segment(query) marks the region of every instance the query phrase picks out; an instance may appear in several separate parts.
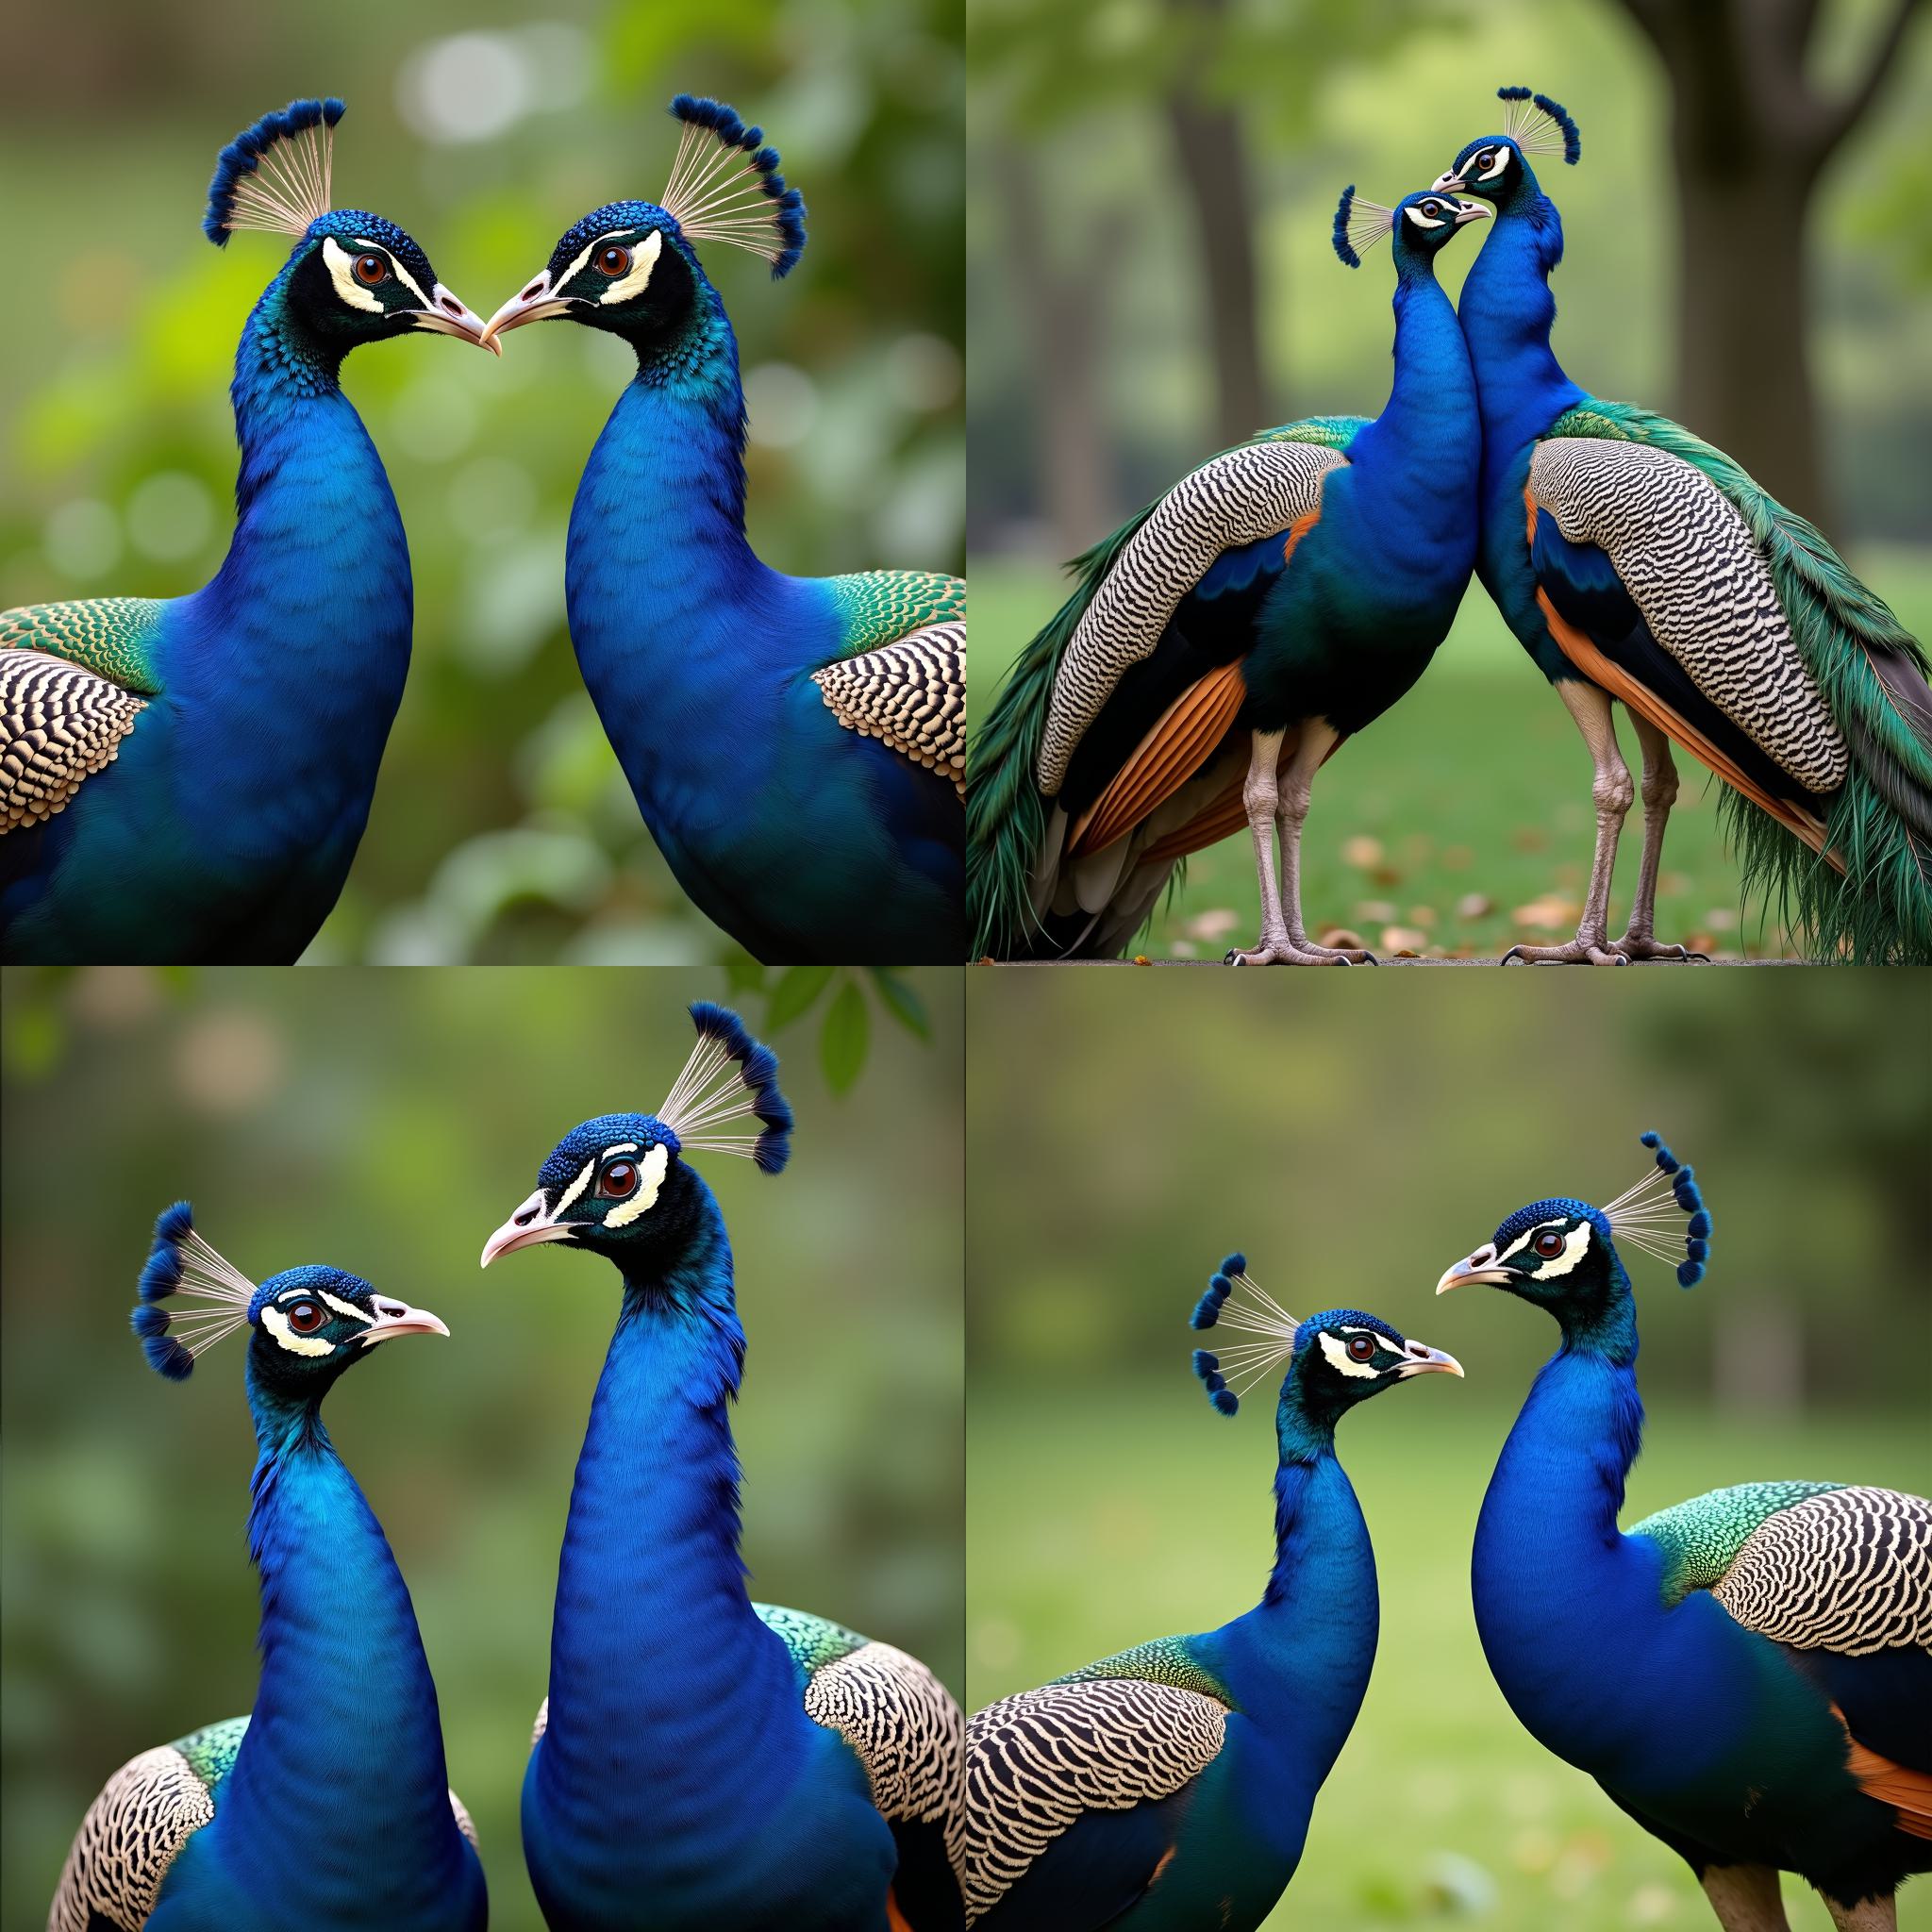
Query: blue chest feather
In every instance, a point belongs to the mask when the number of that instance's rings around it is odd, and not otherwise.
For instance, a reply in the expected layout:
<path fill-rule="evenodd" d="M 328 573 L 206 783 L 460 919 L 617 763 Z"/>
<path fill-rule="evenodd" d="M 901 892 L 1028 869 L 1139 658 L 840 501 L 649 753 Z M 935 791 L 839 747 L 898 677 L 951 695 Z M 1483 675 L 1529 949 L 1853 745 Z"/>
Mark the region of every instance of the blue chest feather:
<path fill-rule="evenodd" d="M 742 415 L 734 345 L 719 310 L 703 352 L 674 367 L 646 369 L 626 388 L 591 456 L 573 508 L 566 567 L 571 632 L 585 681 L 646 822 L 681 885 L 708 915 L 766 960 L 951 959 L 962 945 L 963 820 L 950 787 L 877 742 L 842 727 L 811 675 L 842 651 L 842 618 L 824 581 L 787 577 L 759 562 L 743 534 Z"/>

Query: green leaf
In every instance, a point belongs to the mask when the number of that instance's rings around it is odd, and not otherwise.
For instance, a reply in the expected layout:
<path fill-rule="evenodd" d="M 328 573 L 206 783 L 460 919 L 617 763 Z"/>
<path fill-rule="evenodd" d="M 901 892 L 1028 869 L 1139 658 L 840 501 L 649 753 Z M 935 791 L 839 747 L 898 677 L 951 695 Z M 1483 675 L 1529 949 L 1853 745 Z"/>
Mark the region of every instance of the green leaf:
<path fill-rule="evenodd" d="M 836 969 L 828 966 L 798 966 L 784 971 L 773 991 L 765 1018 L 766 1030 L 775 1033 L 806 1012 L 829 984 Z"/>
<path fill-rule="evenodd" d="M 875 969 L 873 977 L 882 1001 L 897 1020 L 908 1030 L 923 1040 L 930 1040 L 931 1032 L 925 1003 L 917 991 L 897 974 L 887 969 Z"/>
<path fill-rule="evenodd" d="M 869 1043 L 869 1011 L 858 984 L 848 981 L 832 1001 L 820 1030 L 821 1063 L 828 1086 L 835 1094 L 850 1091 L 864 1064 Z"/>

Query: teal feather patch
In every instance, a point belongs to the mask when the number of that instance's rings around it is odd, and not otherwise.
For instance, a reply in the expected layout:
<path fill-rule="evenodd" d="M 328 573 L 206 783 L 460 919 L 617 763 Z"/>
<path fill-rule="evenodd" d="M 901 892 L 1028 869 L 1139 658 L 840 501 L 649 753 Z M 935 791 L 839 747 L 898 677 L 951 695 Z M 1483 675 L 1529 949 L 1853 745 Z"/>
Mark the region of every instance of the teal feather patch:
<path fill-rule="evenodd" d="M 161 690 L 152 655 L 164 601 L 140 597 L 108 597 L 25 607 L 0 612 L 0 647 L 35 649 L 85 667 L 131 692 L 149 697 Z"/>
<path fill-rule="evenodd" d="M 784 1607 L 754 1603 L 753 1610 L 785 1643 L 803 1674 L 808 1678 L 822 1669 L 865 1645 L 870 1640 L 828 1620 Z"/>
<path fill-rule="evenodd" d="M 1747 1539 L 1774 1512 L 1845 1486 L 1827 1482 L 1787 1481 L 1741 1485 L 1714 1491 L 1655 1513 L 1633 1526 L 1627 1534 L 1648 1538 L 1663 1551 L 1662 1596 L 1666 1607 L 1674 1607 L 1692 1591 L 1711 1588 L 1726 1574 Z"/>
<path fill-rule="evenodd" d="M 246 1715 L 208 1725 L 174 1741 L 172 1747 L 182 1755 L 204 1786 L 212 1790 L 231 1773 L 250 1719 Z"/>
<path fill-rule="evenodd" d="M 1928 674 L 1926 655 L 1885 603 L 1848 569 L 1820 531 L 1771 497 L 1730 458 L 1670 419 L 1635 405 L 1591 400 L 1560 415 L 1545 435 L 1607 439 L 1648 444 L 1687 461 L 1707 477 L 1739 512 L 1765 558 L 1798 652 L 1854 752 L 1851 773 L 1828 804 L 1824 848 L 1843 862 L 1842 873 L 1741 793 L 1726 787 L 1719 802 L 1725 831 L 1739 853 L 1746 893 L 1764 895 L 1810 958 L 1870 963 L 1932 963 L 1932 716 L 1915 716 L 1908 685 Z"/>
<path fill-rule="evenodd" d="M 1060 659 L 1084 612 L 1130 541 L 1159 505 L 1150 505 L 1066 566 L 1076 584 L 1068 598 L 1011 665 L 984 724 L 971 735 L 967 772 L 967 911 L 974 956 L 1008 957 L 1021 946 L 1033 921 L 1030 884 L 1034 862 L 1046 825 L 1045 807 L 1035 774 Z M 1261 432 L 1235 448 L 1284 441 L 1307 442 L 1344 451 L 1366 419 L 1322 415 Z"/>
<path fill-rule="evenodd" d="M 1164 1684 L 1211 1697 L 1234 1710 L 1240 1707 L 1224 1683 L 1195 1659 L 1185 1638 L 1173 1637 L 1147 1641 L 1055 1678 L 1058 1684 L 1124 1678 Z"/>
<path fill-rule="evenodd" d="M 966 582 L 937 572 L 884 570 L 831 577 L 825 580 L 841 618 L 841 655 L 848 657 L 874 649 L 936 623 L 963 620 L 966 614 Z"/>

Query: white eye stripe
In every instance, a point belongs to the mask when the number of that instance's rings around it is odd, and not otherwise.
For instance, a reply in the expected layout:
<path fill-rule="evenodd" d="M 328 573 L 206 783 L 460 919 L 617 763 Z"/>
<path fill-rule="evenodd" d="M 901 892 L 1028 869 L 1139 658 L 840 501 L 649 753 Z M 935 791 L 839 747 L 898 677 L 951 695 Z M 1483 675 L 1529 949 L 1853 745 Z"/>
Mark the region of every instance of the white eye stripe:
<path fill-rule="evenodd" d="M 1420 208 L 1411 207 L 1404 210 L 1408 219 L 1419 226 L 1427 229 L 1438 229 L 1445 225 L 1441 220 L 1428 217 L 1422 213 Z"/>
<path fill-rule="evenodd" d="M 293 1332 L 286 1315 L 276 1306 L 269 1305 L 261 1308 L 259 1320 L 284 1349 L 291 1352 L 312 1357 L 326 1356 L 333 1352 L 334 1344 L 323 1338 L 299 1335 Z"/>
<path fill-rule="evenodd" d="M 652 229 L 635 249 L 633 267 L 624 278 L 616 282 L 599 297 L 601 305 L 629 300 L 643 292 L 661 251 L 662 242 L 661 230 Z"/>
<path fill-rule="evenodd" d="M 1347 1345 L 1327 1331 L 1323 1331 L 1318 1338 L 1324 1356 L 1331 1365 L 1341 1373 L 1351 1376 L 1374 1378 L 1381 1373 L 1374 1364 L 1373 1356 L 1369 1360 L 1357 1361 L 1349 1353 Z M 1367 1334 L 1367 1330 L 1353 1329 L 1344 1331 L 1353 1334 Z"/>
<path fill-rule="evenodd" d="M 589 1161 L 558 1200 L 551 1217 L 552 1221 L 560 1219 L 564 1212 L 585 1192 L 596 1170 L 597 1162 L 594 1158 Z"/>
<path fill-rule="evenodd" d="M 605 1224 L 607 1228 L 623 1226 L 637 1219 L 654 1205 L 668 1169 L 669 1147 L 661 1143 L 650 1149 L 639 1164 L 640 1185 L 635 1194 L 607 1214 Z"/>
<path fill-rule="evenodd" d="M 298 1300 L 313 1300 L 325 1304 L 341 1314 L 366 1324 L 373 1324 L 373 1317 L 348 1301 L 337 1297 L 325 1291 L 307 1289 L 297 1287 L 284 1291 L 276 1298 L 277 1305 Z"/>
<path fill-rule="evenodd" d="M 637 1142 L 622 1142 L 606 1148 L 600 1158 L 607 1160 L 618 1155 L 637 1153 L 638 1149 Z"/>
<path fill-rule="evenodd" d="M 339 294 L 348 306 L 369 312 L 380 314 L 385 312 L 385 304 L 355 276 L 353 264 L 354 258 L 332 236 L 325 236 L 323 243 L 323 256 Z"/>
<path fill-rule="evenodd" d="M 1552 1221 L 1536 1224 L 1528 1229 L 1507 1249 L 1495 1257 L 1495 1263 L 1499 1264 L 1520 1252 L 1538 1235 L 1549 1229 L 1560 1230 L 1565 1224 L 1559 1221 Z"/>
<path fill-rule="evenodd" d="M 1507 167 L 1509 150 L 1506 147 L 1498 147 L 1494 152 L 1493 158 L 1478 178 L 1487 180 L 1495 178 Z"/>
<path fill-rule="evenodd" d="M 431 307 L 429 299 L 401 260 L 391 252 L 378 243 L 364 239 L 358 241 L 358 246 L 366 251 L 381 254 L 388 262 L 392 273 L 416 297 L 420 306 L 426 308 Z"/>

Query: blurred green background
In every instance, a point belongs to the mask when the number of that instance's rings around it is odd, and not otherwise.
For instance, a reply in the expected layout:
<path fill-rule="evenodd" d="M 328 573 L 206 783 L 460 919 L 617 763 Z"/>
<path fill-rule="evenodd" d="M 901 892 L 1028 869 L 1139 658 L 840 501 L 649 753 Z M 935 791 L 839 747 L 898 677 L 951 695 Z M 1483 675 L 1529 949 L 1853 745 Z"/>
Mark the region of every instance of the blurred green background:
<path fill-rule="evenodd" d="M 337 198 L 387 214 L 422 242 L 442 279 L 486 315 L 542 265 L 559 233 L 592 206 L 662 190 L 676 141 L 664 104 L 679 90 L 723 96 L 765 126 L 809 206 L 808 249 L 783 285 L 749 254 L 717 245 L 707 258 L 738 331 L 751 418 L 749 523 L 754 546 L 777 568 L 813 575 L 888 566 L 960 569 L 963 522 L 961 57 L 958 8 L 942 0 L 578 0 L 540 8 L 511 0 L 341 0 L 326 8 L 263 8 L 242 0 L 95 1 L 8 13 L 0 131 L 11 246 L 37 266 L 33 289 L 0 317 L 0 606 L 98 594 L 178 594 L 205 582 L 226 550 L 236 461 L 227 388 L 242 323 L 286 252 L 279 238 L 242 234 L 218 254 L 198 227 L 215 153 L 236 129 L 297 94 L 340 92 L 350 107 L 334 149 Z M 685 902 L 651 842 L 582 688 L 564 625 L 562 545 L 570 503 L 591 445 L 634 365 L 617 340 L 558 326 L 512 336 L 500 361 L 441 337 L 375 346 L 349 358 L 343 381 L 383 456 L 408 532 L 416 583 L 415 658 L 365 837 L 342 901 L 309 952 L 316 960 L 712 962 L 730 943 Z"/>
<path fill-rule="evenodd" d="M 1924 974 L 1854 970 L 1737 974 L 1456 976 L 1453 1024 L 1431 975 L 1299 975 L 1292 1001 L 1239 974 L 1210 1002 L 1184 974 L 969 973 L 967 1669 L 971 1708 L 1146 1638 L 1211 1628 L 1257 1602 L 1272 1554 L 1273 1403 L 1257 1390 L 1231 1422 L 1213 1414 L 1190 1369 L 1189 1312 L 1222 1255 L 1242 1247 L 1256 1280 L 1295 1315 L 1352 1303 L 1458 1357 L 1468 1380 L 1424 1379 L 1346 1420 L 1338 1442 L 1374 1538 L 1382 1600 L 1380 1650 L 1364 1710 L 1318 1802 L 1302 1866 L 1270 1926 L 1353 1928 L 1457 1922 L 1489 1932 L 1607 1932 L 1713 1923 L 1689 1870 L 1517 1724 L 1485 1667 L 1469 1607 L 1469 1540 L 1496 1453 L 1556 1330 L 1542 1314 L 1499 1292 L 1433 1297 L 1437 1277 L 1522 1204 L 1558 1191 L 1607 1201 L 1646 1170 L 1638 1133 L 1656 1125 L 1697 1170 L 1717 1222 L 1710 1276 L 1685 1294 L 1661 1264 L 1633 1256 L 1649 1424 L 1624 1521 L 1724 1483 L 1793 1475 L 1867 1481 L 1932 1494 L 1924 1380 L 1932 1344 L 1923 1232 L 1932 1024 Z M 1824 1907 L 1790 1879 L 1793 1928 L 1824 1932 Z M 1903 1892 L 1900 1926 L 1932 1926 L 1932 1888 Z"/>
<path fill-rule="evenodd" d="M 1924 209 L 1932 172 L 1922 130 L 1932 117 L 1932 33 L 1921 22 L 1891 41 L 1910 0 L 1745 1 L 1690 8 L 1658 0 L 974 0 L 968 34 L 969 545 L 975 608 L 973 702 L 982 717 L 1009 663 L 1065 594 L 1060 566 L 1212 453 L 1257 428 L 1314 412 L 1376 413 L 1389 394 L 1392 275 L 1385 249 L 1351 275 L 1330 252 L 1330 219 L 1345 183 L 1387 203 L 1433 179 L 1468 140 L 1501 126 L 1497 85 L 1526 82 L 1563 101 L 1581 125 L 1582 164 L 1539 163 L 1566 224 L 1555 348 L 1586 389 L 1674 411 L 1824 526 L 1918 636 L 1932 634 L 1932 258 Z M 1346 929 L 1378 951 L 1476 956 L 1572 932 L 1587 882 L 1593 827 L 1588 753 L 1479 586 L 1422 685 L 1323 772 L 1304 849 L 1304 901 L 1311 933 Z M 1720 955 L 1784 954 L 1782 928 L 1742 906 L 1702 768 L 1688 759 L 1664 853 L 1657 933 Z M 1155 957 L 1213 958 L 1259 930 L 1254 867 L 1245 837 L 1192 858 L 1185 891 L 1157 913 L 1141 948 Z M 1760 286 L 1772 271 L 1751 249 L 1791 248 L 1809 296 L 1788 370 L 1774 363 L 1743 407 L 1709 376 L 1713 352 L 1747 368 L 1776 329 L 1762 299 L 1747 340 L 1711 306 L 1713 291 Z M 1727 258 L 1676 258 L 1690 203 L 1731 194 Z M 1438 263 L 1453 295 L 1483 239 L 1479 228 Z M 1611 906 L 1618 932 L 1638 862 L 1634 817 Z M 1830 156 L 1811 153 L 1812 128 L 1850 115 Z M 1673 126 L 1703 170 L 1674 160 Z"/>
<path fill-rule="evenodd" d="M 252 1705 L 258 1603 L 242 1535 L 253 1455 L 239 1337 L 210 1353 L 185 1386 L 149 1373 L 125 1324 L 155 1213 L 186 1194 L 208 1238 L 254 1278 L 305 1261 L 332 1261 L 443 1316 L 454 1339 L 389 1353 L 330 1393 L 329 1428 L 386 1528 L 411 1591 L 440 1693 L 452 1781 L 476 1817 L 500 1932 L 541 1928 L 518 1849 L 517 1801 L 530 1724 L 544 1690 L 557 1551 L 588 1406 L 616 1310 L 615 1275 L 592 1260 L 544 1256 L 476 1273 L 482 1241 L 526 1194 L 554 1142 L 587 1116 L 659 1103 L 692 1044 L 688 1001 L 734 995 L 717 972 L 516 971 L 384 975 L 349 971 L 8 973 L 0 1016 L 8 1130 L 4 1205 L 4 1604 L 0 1924 L 40 1925 L 72 1833 L 105 1777 L 130 1755 Z M 744 1467 L 745 1553 L 758 1595 L 825 1614 L 914 1652 L 961 1690 L 961 1003 L 958 972 L 914 974 L 898 989 L 923 1004 L 929 1039 L 881 1025 L 857 1082 L 834 1096 L 805 1025 L 781 1024 L 773 1037 L 799 1123 L 792 1163 L 775 1182 L 728 1157 L 702 1161 L 730 1224 L 750 1355 L 734 1426 Z M 754 993 L 741 1008 L 761 1027 L 771 1006 Z"/>

